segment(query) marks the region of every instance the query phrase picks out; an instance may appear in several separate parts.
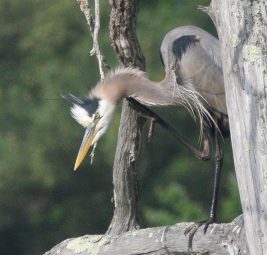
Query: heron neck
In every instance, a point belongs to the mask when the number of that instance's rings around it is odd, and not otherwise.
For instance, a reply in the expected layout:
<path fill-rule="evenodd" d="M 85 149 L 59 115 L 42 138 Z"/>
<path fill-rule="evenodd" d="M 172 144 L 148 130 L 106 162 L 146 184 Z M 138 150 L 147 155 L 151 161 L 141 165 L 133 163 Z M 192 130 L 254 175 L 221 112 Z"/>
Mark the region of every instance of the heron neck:
<path fill-rule="evenodd" d="M 98 83 L 96 87 L 92 90 L 92 94 L 97 97 L 110 101 L 116 104 L 120 102 L 122 98 L 131 96 L 137 99 L 142 103 L 149 105 L 165 105 L 170 104 L 169 95 L 168 91 L 163 89 L 162 82 L 155 82 L 148 79 L 143 72 L 133 69 L 127 70 L 127 69 L 123 72 L 115 73 L 111 75 L 108 75 L 105 81 Z"/>

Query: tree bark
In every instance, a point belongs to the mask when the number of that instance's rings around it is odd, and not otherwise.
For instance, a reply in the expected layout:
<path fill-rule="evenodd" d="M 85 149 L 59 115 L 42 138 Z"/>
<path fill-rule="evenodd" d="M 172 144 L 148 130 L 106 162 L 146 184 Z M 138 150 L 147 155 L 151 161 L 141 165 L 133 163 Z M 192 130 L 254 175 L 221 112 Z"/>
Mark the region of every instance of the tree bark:
<path fill-rule="evenodd" d="M 116 153 L 114 161 L 113 173 L 114 195 L 115 208 L 113 218 L 106 234 L 112 235 L 139 228 L 136 212 L 137 208 L 138 194 L 138 186 L 136 169 L 136 165 L 141 145 L 141 134 L 144 122 L 143 118 L 139 117 L 135 111 L 131 109 L 127 101 L 124 100 L 121 117 Z M 113 46 L 121 64 L 125 66 L 131 66 L 138 67 L 143 70 L 145 68 L 143 55 L 136 36 L 135 30 L 136 26 L 137 0 L 112 0 L 111 5 L 112 7 L 110 21 L 110 35 Z"/>
<path fill-rule="evenodd" d="M 266 0 L 251 1 L 245 0 L 212 0 L 211 4 L 208 11 L 216 25 L 222 47 L 222 56 L 226 96 L 235 166 L 242 207 L 244 216 L 246 233 L 250 254 L 266 254 L 267 250 L 267 48 L 266 44 L 267 36 L 267 23 Z"/>
<path fill-rule="evenodd" d="M 203 235 L 203 227 L 196 234 L 194 238 L 193 248 L 190 252 L 188 249 L 188 237 L 184 236 L 184 229 L 193 223 L 181 223 L 169 226 L 158 227 L 132 231 L 115 236 L 89 235 L 76 238 L 68 239 L 57 245 L 44 255 L 73 255 L 77 254 L 84 255 L 124 255 L 151 254 L 155 255 L 186 254 L 210 255 L 214 254 L 219 255 L 233 255 L 248 254 L 248 250 L 246 246 L 246 241 L 244 236 L 243 217 L 239 215 L 232 223 L 226 224 L 214 224 L 210 226 L 206 235 Z"/>

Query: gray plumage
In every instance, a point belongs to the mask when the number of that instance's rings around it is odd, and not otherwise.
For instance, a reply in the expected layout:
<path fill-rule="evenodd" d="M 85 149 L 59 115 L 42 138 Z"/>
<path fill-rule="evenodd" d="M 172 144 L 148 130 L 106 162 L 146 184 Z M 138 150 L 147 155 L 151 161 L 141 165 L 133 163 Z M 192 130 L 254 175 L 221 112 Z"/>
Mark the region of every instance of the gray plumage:
<path fill-rule="evenodd" d="M 122 98 L 131 97 L 138 101 L 142 104 L 150 106 L 167 106 L 180 105 L 185 107 L 191 113 L 193 117 L 199 120 L 200 126 L 200 130 L 203 131 L 203 123 L 221 128 L 223 132 L 228 130 L 228 122 L 220 53 L 220 46 L 218 40 L 210 34 L 199 28 L 192 26 L 183 26 L 175 29 L 166 34 L 161 45 L 161 56 L 165 69 L 165 76 L 163 80 L 159 82 L 152 81 L 147 77 L 146 73 L 134 68 L 119 68 L 109 73 L 106 77 L 104 81 L 100 81 L 89 93 L 87 100 L 71 97 L 73 105 L 71 112 L 73 117 L 81 124 L 91 130 L 93 126 L 95 132 L 87 149 L 88 150 L 92 144 L 95 147 L 98 140 L 105 132 L 110 122 L 116 106 Z M 219 120 L 216 124 L 213 120 L 214 115 Z M 95 114 L 91 111 L 95 109 Z"/>
<path fill-rule="evenodd" d="M 170 70 L 175 70 L 177 81 L 181 86 L 190 83 L 193 88 L 200 93 L 203 98 L 208 102 L 207 108 L 210 108 L 215 111 L 227 115 L 227 111 L 225 97 L 223 75 L 219 41 L 214 37 L 200 28 L 192 26 L 182 26 L 184 27 L 179 27 L 168 32 L 164 38 L 161 45 L 161 55 L 165 68 L 166 73 Z M 184 44 L 188 47 L 179 55 L 175 54 L 185 48 Z M 176 41 L 183 40 L 187 41 L 180 44 Z"/>

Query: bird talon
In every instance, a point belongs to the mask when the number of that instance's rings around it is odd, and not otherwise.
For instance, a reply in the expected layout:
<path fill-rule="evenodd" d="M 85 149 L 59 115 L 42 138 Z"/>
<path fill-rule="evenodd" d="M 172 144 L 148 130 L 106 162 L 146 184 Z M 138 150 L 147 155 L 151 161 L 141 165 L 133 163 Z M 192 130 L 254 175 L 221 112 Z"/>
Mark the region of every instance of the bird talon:
<path fill-rule="evenodd" d="M 188 237 L 188 250 L 191 251 L 192 249 L 193 239 L 195 234 L 199 227 L 199 224 L 197 223 L 192 224 L 191 226 L 187 227 L 185 231 L 184 232 L 185 235 L 188 235 L 189 239 Z"/>
<path fill-rule="evenodd" d="M 189 234 L 195 227 L 196 229 L 196 223 L 192 224 L 192 225 L 187 227 L 184 232 L 184 234 L 185 236 Z"/>
<path fill-rule="evenodd" d="M 210 223 L 205 223 L 204 230 L 203 228 L 203 233 L 206 234 L 208 227 Z"/>
<path fill-rule="evenodd" d="M 207 231 L 207 230 L 209 226 L 209 225 L 214 223 L 214 217 L 209 218 L 207 221 L 206 221 L 202 223 L 206 226 L 204 226 L 204 231 L 203 229 L 205 235 Z"/>
<path fill-rule="evenodd" d="M 189 238 L 188 243 L 188 249 L 191 250 L 192 248 L 193 239 L 195 234 L 200 227 L 204 225 L 204 229 L 203 230 L 204 234 L 206 234 L 206 232 L 210 224 L 211 224 L 215 221 L 214 220 L 213 218 L 208 218 L 210 219 L 194 223 L 190 226 L 189 226 L 185 229 L 184 233 L 185 237 L 187 234 Z"/>

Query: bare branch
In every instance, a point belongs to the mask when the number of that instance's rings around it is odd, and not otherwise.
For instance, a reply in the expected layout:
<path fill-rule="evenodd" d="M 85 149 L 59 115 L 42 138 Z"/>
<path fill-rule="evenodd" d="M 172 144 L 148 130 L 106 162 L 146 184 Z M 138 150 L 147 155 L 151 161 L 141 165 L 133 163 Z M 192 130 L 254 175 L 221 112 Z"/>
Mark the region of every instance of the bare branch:
<path fill-rule="evenodd" d="M 82 12 L 83 12 L 90 30 L 92 38 L 93 38 L 93 47 L 90 52 L 90 56 L 96 55 L 98 61 L 99 69 L 101 80 L 104 80 L 105 75 L 104 72 L 104 68 L 109 69 L 108 65 L 106 64 L 104 56 L 101 51 L 99 46 L 98 37 L 99 32 L 100 28 L 100 15 L 99 0 L 95 0 L 95 16 L 94 18 L 92 14 L 89 5 L 88 0 L 76 0 L 79 5 Z"/>
<path fill-rule="evenodd" d="M 90 52 L 91 56 L 95 54 L 96 54 L 99 49 L 98 41 L 98 37 L 100 26 L 100 15 L 99 4 L 99 0 L 95 0 L 95 22 L 93 32 L 93 47 L 91 51 Z"/>
<path fill-rule="evenodd" d="M 86 0 L 76 0 L 79 5 L 81 10 L 84 14 L 91 33 L 93 36 L 94 26 L 94 19 L 91 13 L 91 11 L 89 7 L 88 1 Z"/>

